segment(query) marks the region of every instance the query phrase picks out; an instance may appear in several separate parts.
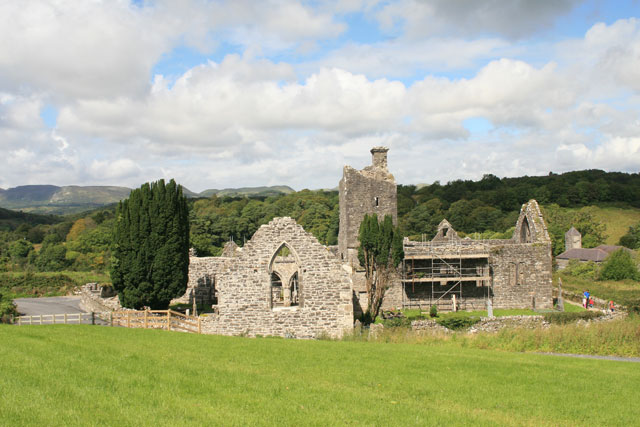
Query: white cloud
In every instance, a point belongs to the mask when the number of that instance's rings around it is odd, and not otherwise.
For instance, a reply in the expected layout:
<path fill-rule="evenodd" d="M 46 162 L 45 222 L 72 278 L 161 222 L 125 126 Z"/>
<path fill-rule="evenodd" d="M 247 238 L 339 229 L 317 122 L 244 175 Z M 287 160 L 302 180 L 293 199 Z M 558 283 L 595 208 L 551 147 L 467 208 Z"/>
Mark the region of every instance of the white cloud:
<path fill-rule="evenodd" d="M 140 166 L 133 160 L 126 158 L 120 158 L 112 161 L 106 160 L 93 160 L 88 169 L 89 173 L 93 179 L 104 180 L 108 180 L 112 182 L 124 181 L 124 180 L 133 176 L 137 177 L 141 170 Z"/>
<path fill-rule="evenodd" d="M 593 26 L 583 38 L 536 45 L 536 60 L 527 57 L 527 42 L 514 43 L 507 38 L 527 35 L 552 24 L 555 17 L 571 9 L 573 2 L 533 2 L 504 6 L 504 18 L 498 14 L 503 2 L 484 1 L 479 8 L 466 3 L 401 1 L 389 4 L 360 0 L 315 5 L 294 1 L 176 2 L 159 0 L 139 8 L 126 2 L 34 1 L 26 3 L 0 3 L 0 147 L 6 155 L 0 161 L 0 186 L 47 183 L 139 185 L 143 181 L 174 177 L 192 190 L 249 185 L 288 184 L 298 188 L 336 187 L 344 163 L 363 168 L 369 161 L 368 149 L 374 145 L 390 145 L 390 167 L 401 184 L 480 177 L 485 173 L 510 176 L 589 168 L 636 171 L 640 168 L 639 148 L 640 120 L 640 21 L 633 18 Z M 278 53 L 313 49 L 344 32 L 343 15 L 362 10 L 371 15 L 382 9 L 380 16 L 392 25 L 403 22 L 398 37 L 367 44 L 342 44 L 309 62 L 286 63 Z M 237 45 L 241 53 L 195 66 L 180 76 L 150 75 L 161 55 L 185 44 L 209 53 L 223 42 Z M 55 130 L 47 129 L 40 116 L 43 107 L 53 102 L 59 111 Z M 486 119 L 492 127 L 479 133 L 465 121 L 474 118 Z M 443 70 L 463 70 L 464 77 L 446 75 Z M 524 25 L 516 10 L 533 23 Z M 488 33 L 501 34 L 506 38 L 489 38 Z"/>
<path fill-rule="evenodd" d="M 553 26 L 558 17 L 568 13 L 580 0 L 539 0 L 535 1 L 519 0 L 506 2 L 497 0 L 403 0 L 395 2 L 391 2 L 376 14 L 382 27 L 392 31 L 397 25 L 403 27 L 409 37 L 418 38 L 436 34 L 453 33 L 462 35 L 499 34 L 512 38 L 524 37 Z"/>
<path fill-rule="evenodd" d="M 467 40 L 448 38 L 431 38 L 417 41 L 397 40 L 386 41 L 370 44 L 362 44 L 350 43 L 332 52 L 320 60 L 312 63 L 308 63 L 299 68 L 306 70 L 312 70 L 318 67 L 333 67 L 364 74 L 371 78 L 394 77 L 403 77 L 412 76 L 424 70 L 435 70 L 442 71 L 474 68 L 477 62 L 488 59 L 505 52 L 508 48 L 507 42 L 497 39 L 489 39 Z"/>

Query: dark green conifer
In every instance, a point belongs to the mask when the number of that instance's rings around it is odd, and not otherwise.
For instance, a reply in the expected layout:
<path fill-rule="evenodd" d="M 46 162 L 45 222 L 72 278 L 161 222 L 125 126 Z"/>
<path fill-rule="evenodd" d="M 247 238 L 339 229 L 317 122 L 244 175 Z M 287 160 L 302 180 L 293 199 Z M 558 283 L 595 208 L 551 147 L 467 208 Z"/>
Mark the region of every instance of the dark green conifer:
<path fill-rule="evenodd" d="M 403 253 L 402 236 L 398 229 L 394 227 L 391 216 L 386 215 L 380 223 L 376 214 L 364 216 L 361 223 L 359 233 L 360 245 L 358 251 L 359 262 L 365 269 L 366 286 L 368 297 L 368 305 L 363 318 L 364 323 L 372 323 L 378 314 L 393 271 L 403 259 Z"/>
<path fill-rule="evenodd" d="M 182 187 L 176 184 L 174 180 L 165 185 L 164 179 L 151 184 L 147 183 L 132 191 L 128 199 L 120 202 L 117 208 L 114 235 L 113 259 L 111 271 L 111 279 L 123 306 L 133 308 L 148 306 L 154 309 L 165 309 L 172 299 L 185 293 L 188 277 L 189 226 L 187 202 L 182 192 Z"/>

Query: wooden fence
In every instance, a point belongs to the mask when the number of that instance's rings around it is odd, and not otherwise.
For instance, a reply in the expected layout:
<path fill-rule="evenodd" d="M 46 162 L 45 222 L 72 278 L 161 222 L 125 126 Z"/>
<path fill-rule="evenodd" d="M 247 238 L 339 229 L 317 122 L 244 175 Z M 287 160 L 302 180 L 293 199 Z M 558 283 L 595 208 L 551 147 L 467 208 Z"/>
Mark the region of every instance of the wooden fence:
<path fill-rule="evenodd" d="M 85 323 L 96 324 L 96 313 L 74 313 L 72 314 L 53 314 L 43 315 L 21 316 L 17 316 L 13 321 L 19 325 L 56 324 L 80 324 Z"/>
<path fill-rule="evenodd" d="M 119 311 L 110 313 L 110 320 L 111 326 L 119 326 L 131 328 L 159 329 L 184 331 L 201 334 L 201 322 L 199 317 L 188 316 L 184 314 L 171 310 L 149 310 L 139 311 L 129 310 L 127 311 Z"/>

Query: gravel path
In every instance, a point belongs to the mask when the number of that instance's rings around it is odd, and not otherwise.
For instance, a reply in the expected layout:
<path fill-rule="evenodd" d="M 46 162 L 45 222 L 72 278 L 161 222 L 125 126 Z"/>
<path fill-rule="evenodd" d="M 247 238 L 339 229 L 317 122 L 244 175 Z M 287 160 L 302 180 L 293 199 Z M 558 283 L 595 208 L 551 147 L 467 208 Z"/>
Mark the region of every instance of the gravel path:
<path fill-rule="evenodd" d="M 598 359 L 616 361 L 633 362 L 640 363 L 640 358 L 636 357 L 629 357 L 607 356 L 592 355 L 576 354 L 554 353 L 535 353 L 537 354 L 553 356 L 568 357 L 581 358 L 594 359 Z"/>

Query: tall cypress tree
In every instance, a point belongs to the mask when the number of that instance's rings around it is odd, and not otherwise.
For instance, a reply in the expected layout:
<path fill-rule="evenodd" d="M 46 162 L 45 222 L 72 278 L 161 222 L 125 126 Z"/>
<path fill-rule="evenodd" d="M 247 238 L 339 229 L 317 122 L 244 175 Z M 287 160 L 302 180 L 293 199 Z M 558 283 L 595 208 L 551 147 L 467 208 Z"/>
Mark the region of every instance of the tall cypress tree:
<path fill-rule="evenodd" d="M 114 288 L 118 293 L 121 304 L 125 307 L 136 308 L 148 306 L 154 309 L 165 309 L 172 299 L 181 295 L 186 291 L 189 263 L 189 228 L 187 203 L 180 186 L 173 179 L 167 184 L 162 180 L 149 184 L 144 184 L 138 189 L 132 191 L 128 199 L 121 201 L 117 207 L 114 234 L 113 257 L 111 276 Z"/>

